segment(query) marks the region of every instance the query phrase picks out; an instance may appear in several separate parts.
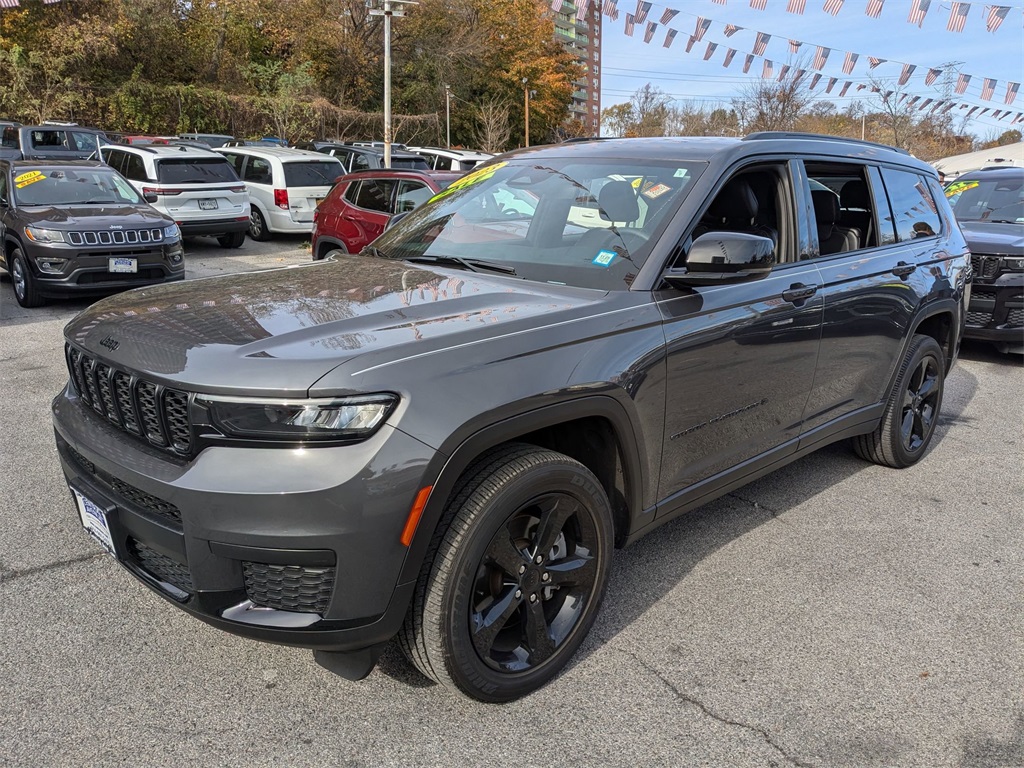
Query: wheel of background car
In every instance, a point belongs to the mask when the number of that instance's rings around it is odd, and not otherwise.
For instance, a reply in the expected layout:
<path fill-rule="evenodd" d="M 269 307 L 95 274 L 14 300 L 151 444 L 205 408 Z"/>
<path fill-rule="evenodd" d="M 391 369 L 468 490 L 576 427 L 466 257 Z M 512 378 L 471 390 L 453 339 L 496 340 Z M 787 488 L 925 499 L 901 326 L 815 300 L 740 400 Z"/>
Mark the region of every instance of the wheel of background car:
<path fill-rule="evenodd" d="M 931 440 L 940 412 L 943 395 L 945 366 L 943 350 L 933 338 L 919 334 L 914 336 L 892 389 L 881 422 L 874 432 L 853 438 L 854 451 L 865 460 L 893 468 L 905 468 L 917 462 L 924 454 Z"/>
<path fill-rule="evenodd" d="M 426 676 L 481 701 L 506 702 L 532 692 L 553 678 L 574 654 L 594 622 L 606 586 L 612 549 L 613 529 L 610 502 L 596 477 L 582 464 L 562 454 L 519 443 L 497 449 L 476 460 L 456 486 L 430 547 L 399 641 L 408 658 Z"/>
<path fill-rule="evenodd" d="M 39 294 L 35 281 L 23 252 L 20 248 L 15 248 L 9 259 L 11 268 L 11 276 L 16 300 L 21 307 L 30 308 L 42 306 L 46 302 Z"/>
<path fill-rule="evenodd" d="M 246 231 L 229 233 L 221 236 L 217 238 L 219 245 L 225 248 L 238 248 L 244 243 L 246 235 Z"/>
<path fill-rule="evenodd" d="M 250 215 L 250 222 L 248 232 L 249 236 L 254 240 L 259 241 L 266 241 L 270 239 L 271 235 L 267 227 L 265 219 L 257 207 L 252 205 Z"/>
<path fill-rule="evenodd" d="M 333 248 L 322 255 L 320 258 L 325 261 L 334 258 L 338 256 L 347 255 L 348 252 L 346 250 L 339 248 Z"/>

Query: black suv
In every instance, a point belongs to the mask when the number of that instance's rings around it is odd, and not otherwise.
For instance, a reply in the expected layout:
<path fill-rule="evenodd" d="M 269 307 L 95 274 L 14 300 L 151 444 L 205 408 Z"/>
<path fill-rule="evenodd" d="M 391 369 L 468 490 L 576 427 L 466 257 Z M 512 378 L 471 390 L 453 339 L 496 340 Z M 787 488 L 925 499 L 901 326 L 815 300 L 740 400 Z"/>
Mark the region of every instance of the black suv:
<path fill-rule="evenodd" d="M 99 162 L 77 161 L 0 161 L 0 265 L 11 274 L 15 296 L 21 307 L 41 306 L 47 297 L 100 294 L 135 287 L 184 279 L 184 255 L 177 223 L 152 208 L 121 175 Z"/>
<path fill-rule="evenodd" d="M 965 334 L 967 338 L 991 341 L 1004 353 L 1024 354 L 1024 168 L 992 168 L 966 173 L 946 186 L 945 192 L 971 250 L 974 279 L 968 310 Z"/>
<path fill-rule="evenodd" d="M 383 146 L 366 143 L 345 143 L 321 141 L 296 142 L 295 148 L 325 153 L 335 157 L 342 162 L 346 172 L 381 169 L 385 168 Z M 429 170 L 430 166 L 421 155 L 404 150 L 403 146 L 393 145 L 391 156 L 391 169 Z"/>
<path fill-rule="evenodd" d="M 99 147 L 107 142 L 106 137 L 101 131 L 75 126 L 40 125 L 36 126 L 11 125 L 3 128 L 0 138 L 0 158 L 9 159 L 54 159 L 59 160 L 96 159 Z"/>
<path fill-rule="evenodd" d="M 925 456 L 940 414 L 944 380 L 958 353 L 970 267 L 969 254 L 932 168 L 888 147 L 822 136 L 766 133 L 744 138 L 627 139 L 534 148 L 501 157 L 452 184 L 361 252 L 292 269 L 231 276 L 147 290 L 144 312 L 137 297 L 107 298 L 65 328 L 69 384 L 52 402 L 57 447 L 82 523 L 123 566 L 168 600 L 214 626 L 258 639 L 315 649 L 319 662 L 353 680 L 368 674 L 392 637 L 424 674 L 480 700 L 505 702 L 551 680 L 577 649 L 593 622 L 608 582 L 612 552 L 706 502 L 833 441 L 850 438 L 859 456 L 890 467 L 907 467 Z"/>

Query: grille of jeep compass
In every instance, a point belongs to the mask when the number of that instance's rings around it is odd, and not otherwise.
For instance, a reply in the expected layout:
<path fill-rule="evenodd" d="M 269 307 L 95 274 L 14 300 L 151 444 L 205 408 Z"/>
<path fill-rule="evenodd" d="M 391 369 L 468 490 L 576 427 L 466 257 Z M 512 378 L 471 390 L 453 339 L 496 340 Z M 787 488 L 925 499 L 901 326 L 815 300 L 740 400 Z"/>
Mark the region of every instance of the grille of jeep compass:
<path fill-rule="evenodd" d="M 329 605 L 335 578 L 335 568 L 268 564 L 246 561 L 242 561 L 245 590 L 249 598 L 254 604 L 285 611 L 324 614 Z"/>

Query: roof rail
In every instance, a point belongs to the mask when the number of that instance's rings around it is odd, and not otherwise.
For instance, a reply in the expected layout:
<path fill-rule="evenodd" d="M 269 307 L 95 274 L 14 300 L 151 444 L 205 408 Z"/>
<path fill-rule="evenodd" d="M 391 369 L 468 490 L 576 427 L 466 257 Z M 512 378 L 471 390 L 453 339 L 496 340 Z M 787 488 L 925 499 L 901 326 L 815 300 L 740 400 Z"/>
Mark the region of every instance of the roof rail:
<path fill-rule="evenodd" d="M 858 139 L 825 134 L 793 131 L 762 131 L 753 133 L 743 137 L 743 141 L 758 140 L 785 139 L 808 139 L 852 143 L 893 151 L 910 156 L 910 152 L 904 149 L 885 144 Z"/>

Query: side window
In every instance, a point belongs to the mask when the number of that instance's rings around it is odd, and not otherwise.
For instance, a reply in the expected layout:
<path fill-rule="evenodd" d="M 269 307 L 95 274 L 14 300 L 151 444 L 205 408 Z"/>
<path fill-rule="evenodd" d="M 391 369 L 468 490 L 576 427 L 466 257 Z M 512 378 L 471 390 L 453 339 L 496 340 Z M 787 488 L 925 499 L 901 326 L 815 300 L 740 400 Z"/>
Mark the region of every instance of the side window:
<path fill-rule="evenodd" d="M 417 181 L 403 180 L 399 182 L 395 205 L 394 213 L 398 214 L 414 210 L 432 197 L 434 193 L 425 185 Z"/>
<path fill-rule="evenodd" d="M 360 182 L 349 182 L 344 193 L 344 198 L 353 205 L 355 205 L 358 198 L 358 193 Z"/>
<path fill-rule="evenodd" d="M 234 153 L 224 153 L 229 163 L 231 164 L 239 178 L 242 178 L 242 168 L 245 156 Z"/>
<path fill-rule="evenodd" d="M 935 236 L 941 232 L 941 222 L 934 199 L 930 191 L 925 177 L 916 173 L 888 168 L 882 168 L 882 174 L 895 220 L 897 239 L 901 242 Z"/>
<path fill-rule="evenodd" d="M 32 148 L 55 149 L 61 148 L 66 149 L 65 140 L 65 135 L 63 131 L 45 130 L 36 130 L 31 132 L 30 136 Z"/>
<path fill-rule="evenodd" d="M 93 152 L 97 151 L 99 144 L 97 135 L 91 133 L 71 131 L 72 136 L 78 151 L 85 152 Z"/>
<path fill-rule="evenodd" d="M 124 176 L 124 169 L 125 153 L 118 150 L 104 147 L 101 151 L 101 155 L 105 162 L 109 165 L 116 171 Z"/>
<path fill-rule="evenodd" d="M 244 181 L 261 184 L 272 184 L 272 178 L 270 162 L 262 158 L 250 156 L 244 172 Z"/>
<path fill-rule="evenodd" d="M 5 204 L 9 204 L 8 191 L 8 177 L 6 168 L 0 170 L 0 200 Z"/>
<path fill-rule="evenodd" d="M 3 132 L 2 139 L 0 139 L 0 144 L 7 148 L 19 149 L 19 129 L 16 127 L 6 127 Z"/>
<path fill-rule="evenodd" d="M 395 184 L 395 180 L 377 179 L 365 180 L 360 183 L 359 191 L 355 203 L 358 207 L 369 210 L 390 213 L 390 199 Z"/>
<path fill-rule="evenodd" d="M 871 190 L 868 168 L 864 164 L 807 162 L 805 166 L 808 179 L 820 254 L 824 256 L 876 247 L 879 241 L 875 205 Z"/>
<path fill-rule="evenodd" d="M 437 170 L 451 170 L 454 162 L 451 158 L 440 156 L 435 156 L 434 168 Z"/>
<path fill-rule="evenodd" d="M 360 153 L 355 153 L 353 157 L 352 168 L 350 169 L 354 171 L 359 170 L 366 170 L 370 168 L 370 163 L 366 156 Z"/>
<path fill-rule="evenodd" d="M 123 153 L 127 156 L 124 165 L 124 169 L 122 173 L 127 179 L 139 181 L 144 181 L 148 180 L 144 162 L 141 157 L 132 153 Z"/>

